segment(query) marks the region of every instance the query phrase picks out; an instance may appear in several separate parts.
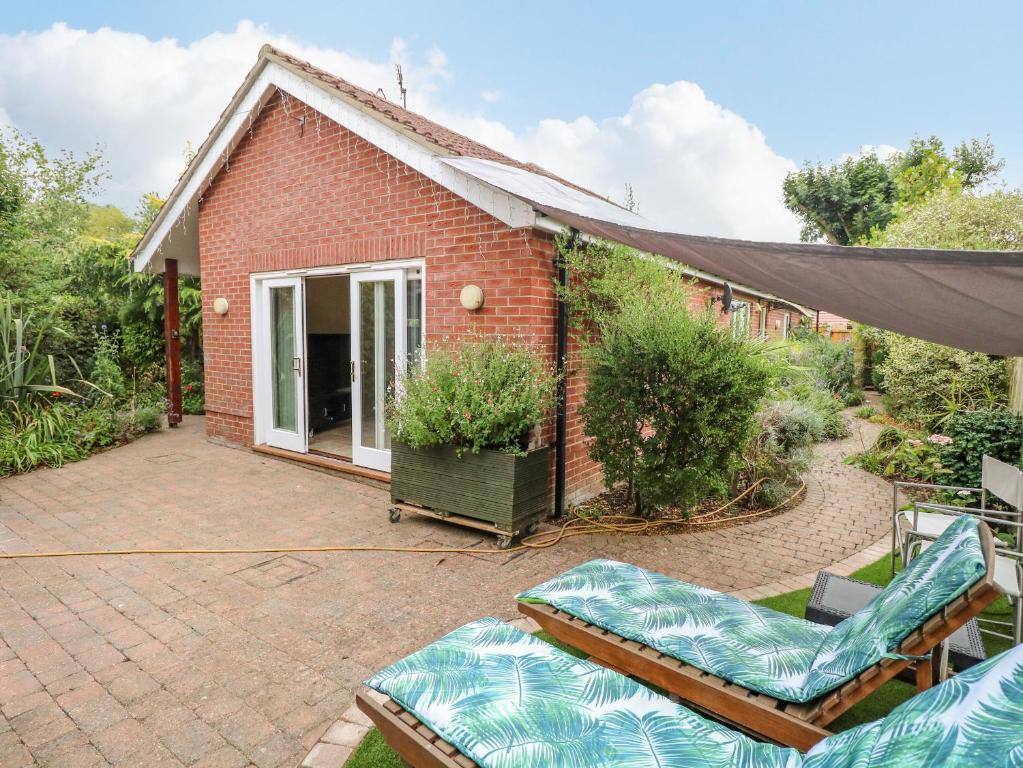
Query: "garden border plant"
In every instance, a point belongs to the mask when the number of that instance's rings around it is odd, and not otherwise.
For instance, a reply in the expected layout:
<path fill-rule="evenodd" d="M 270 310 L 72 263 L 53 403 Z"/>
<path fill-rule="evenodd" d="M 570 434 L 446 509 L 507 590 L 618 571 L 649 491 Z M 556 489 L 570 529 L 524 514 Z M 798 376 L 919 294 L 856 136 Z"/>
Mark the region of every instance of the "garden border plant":
<path fill-rule="evenodd" d="M 41 349 L 47 338 L 61 331 L 49 317 L 38 323 L 14 311 L 12 298 L 8 296 L 0 305 L 0 423 L 0 475 L 29 471 L 41 465 L 54 467 L 84 458 L 98 449 L 125 442 L 160 427 L 160 409 L 138 403 L 133 389 L 130 398 L 118 358 L 117 336 L 101 332 L 97 337 L 93 376 L 103 382 L 104 388 L 81 377 L 74 383 L 83 395 L 58 384 L 54 355 L 44 355 Z M 77 365 L 72 358 L 68 363 L 77 371 Z"/>
<path fill-rule="evenodd" d="M 756 425 L 755 413 L 770 381 L 771 359 L 748 338 L 738 338 L 715 322 L 712 311 L 695 312 L 689 308 L 689 281 L 666 261 L 612 243 L 594 242 L 575 248 L 563 237 L 557 244 L 573 278 L 562 296 L 570 307 L 574 331 L 581 342 L 587 382 L 580 408 L 591 457 L 602 465 L 607 485 L 627 484 L 633 509 L 642 515 L 666 505 L 687 508 L 712 494 L 723 494 Z"/>

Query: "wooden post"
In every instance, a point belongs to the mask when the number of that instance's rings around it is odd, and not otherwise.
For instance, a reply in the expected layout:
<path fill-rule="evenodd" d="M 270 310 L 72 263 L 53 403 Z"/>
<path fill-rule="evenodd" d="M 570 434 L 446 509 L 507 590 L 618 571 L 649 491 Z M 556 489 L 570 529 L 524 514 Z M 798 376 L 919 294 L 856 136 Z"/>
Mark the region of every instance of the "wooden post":
<path fill-rule="evenodd" d="M 1023 414 L 1023 357 L 1015 357 L 1008 360 L 1010 374 L 1009 395 L 1009 408 L 1016 413 Z"/>
<path fill-rule="evenodd" d="M 182 419 L 181 358 L 180 326 L 178 284 L 178 264 L 176 259 L 166 259 L 163 277 L 164 301 L 164 323 L 167 389 L 169 405 L 168 414 L 168 423 L 170 427 L 176 427 Z"/>

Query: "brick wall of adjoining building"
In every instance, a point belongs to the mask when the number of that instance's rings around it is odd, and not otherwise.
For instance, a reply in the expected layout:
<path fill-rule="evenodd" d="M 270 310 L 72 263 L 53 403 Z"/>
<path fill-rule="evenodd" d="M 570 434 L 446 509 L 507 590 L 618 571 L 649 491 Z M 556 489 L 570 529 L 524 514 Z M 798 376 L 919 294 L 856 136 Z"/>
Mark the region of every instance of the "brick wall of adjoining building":
<path fill-rule="evenodd" d="M 791 307 L 772 305 L 768 300 L 743 293 L 737 290 L 733 292 L 733 303 L 744 302 L 750 305 L 750 336 L 757 337 L 763 334 L 772 339 L 782 339 L 784 332 L 784 315 L 789 314 L 791 323 L 791 329 L 798 327 L 803 317 L 799 311 Z M 689 306 L 692 311 L 704 311 L 713 300 L 712 308 L 719 326 L 729 326 L 732 322 L 732 315 L 721 311 L 721 298 L 724 290 L 721 286 L 705 282 L 693 283 L 689 299 Z M 766 316 L 762 318 L 762 310 L 765 306 L 768 310 Z M 765 328 L 760 328 L 763 319 Z"/>
<path fill-rule="evenodd" d="M 471 333 L 500 334 L 529 341 L 554 361 L 556 303 L 552 238 L 527 230 L 513 230 L 342 127 L 292 99 L 276 98 L 262 111 L 199 203 L 199 237 L 203 293 L 207 423 L 210 436 L 245 446 L 254 443 L 250 300 L 250 274 L 280 270 L 407 259 L 425 260 L 426 347 Z M 576 501 L 602 488 L 600 467 L 588 459 L 576 410 L 581 392 L 579 380 L 569 383 L 569 431 L 566 473 L 568 496 Z M 469 314 L 459 303 L 459 291 L 467 282 L 480 286 L 486 295 L 483 309 Z M 218 296 L 228 299 L 230 310 L 225 316 L 213 313 L 211 304 Z"/>

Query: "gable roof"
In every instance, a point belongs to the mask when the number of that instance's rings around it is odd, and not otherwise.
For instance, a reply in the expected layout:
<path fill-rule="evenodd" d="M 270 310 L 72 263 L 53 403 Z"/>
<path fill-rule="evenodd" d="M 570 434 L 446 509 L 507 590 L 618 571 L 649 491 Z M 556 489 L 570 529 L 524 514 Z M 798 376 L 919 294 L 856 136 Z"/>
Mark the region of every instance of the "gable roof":
<path fill-rule="evenodd" d="M 197 201 L 224 164 L 234 146 L 277 88 L 307 102 L 319 92 L 358 110 L 358 115 L 349 110 L 336 121 L 350 129 L 359 115 L 369 116 L 376 125 L 385 126 L 402 140 L 387 148 L 383 137 L 364 126 L 360 135 L 397 156 L 396 148 L 410 151 L 410 141 L 427 150 L 428 158 L 418 157 L 419 165 L 406 154 L 402 160 L 513 227 L 538 227 L 554 233 L 564 231 L 564 226 L 533 209 L 533 198 L 565 204 L 569 199 L 573 209 L 604 220 L 649 227 L 647 220 L 612 202 L 533 163 L 523 163 L 272 46 L 262 46 L 257 61 L 180 177 L 159 213 L 132 253 L 136 270 L 162 269 L 162 258 L 177 258 L 181 274 L 198 274 Z M 688 269 L 686 274 L 718 285 L 725 281 L 703 270 Z M 769 300 L 784 301 L 754 288 L 735 285 L 743 292 Z M 295 92 L 303 82 L 318 88 L 303 95 Z M 790 304 L 804 314 L 811 314 L 802 306 Z M 264 91 L 260 97 L 252 98 L 262 87 Z"/>
<path fill-rule="evenodd" d="M 388 119 L 453 155 L 489 160 L 551 176 L 548 172 L 538 166 L 518 162 L 514 159 L 397 104 L 267 44 L 260 50 L 260 56 L 279 61 L 333 88 L 383 117 Z"/>
<path fill-rule="evenodd" d="M 444 158 L 473 158 L 548 179 L 594 201 L 600 210 L 611 209 L 623 213 L 623 208 L 534 164 L 523 163 L 272 46 L 264 44 L 254 65 L 175 185 L 166 202 L 132 253 L 136 270 L 160 269 L 163 258 L 177 258 L 183 274 L 198 274 L 197 201 L 227 161 L 235 146 L 273 95 L 279 90 L 304 102 L 512 227 L 534 226 L 537 219 L 529 204 L 472 176 L 440 162 Z"/>

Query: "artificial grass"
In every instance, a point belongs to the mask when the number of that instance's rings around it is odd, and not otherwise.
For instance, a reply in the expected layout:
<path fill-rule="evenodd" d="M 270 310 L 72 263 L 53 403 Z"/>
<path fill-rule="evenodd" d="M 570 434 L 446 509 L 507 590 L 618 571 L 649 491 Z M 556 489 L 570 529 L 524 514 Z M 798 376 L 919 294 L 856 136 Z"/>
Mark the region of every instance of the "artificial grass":
<path fill-rule="evenodd" d="M 914 695 L 916 687 L 894 679 L 885 685 L 831 723 L 828 729 L 837 732 L 884 717 L 894 708 Z M 403 765 L 396 754 L 387 746 L 379 732 L 373 728 L 344 768 L 399 768 Z M 802 618 L 812 590 L 807 588 L 755 601 L 759 605 Z M 891 577 L 891 554 L 853 573 L 850 577 L 881 586 L 886 585 Z M 1011 619 L 1011 608 L 1005 598 L 1001 597 L 983 612 L 983 616 L 1005 620 Z M 983 635 L 986 652 L 991 656 L 1005 650 L 1011 645 L 1010 641 Z M 544 631 L 539 631 L 536 636 L 577 657 L 584 658 L 585 654 L 559 641 Z"/>
<path fill-rule="evenodd" d="M 405 768 L 405 765 L 394 751 L 388 746 L 380 732 L 375 728 L 370 730 L 358 748 L 345 764 L 345 768 Z"/>
<path fill-rule="evenodd" d="M 915 693 L 915 687 L 902 681 L 894 680 L 886 684 L 831 723 L 828 728 L 833 731 L 841 731 L 882 717 Z M 807 588 L 758 600 L 757 604 L 788 614 L 802 618 L 812 590 Z M 891 579 L 891 554 L 883 558 L 853 573 L 852 578 L 883 586 Z"/>

